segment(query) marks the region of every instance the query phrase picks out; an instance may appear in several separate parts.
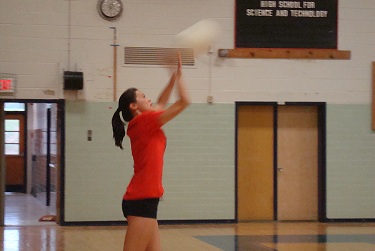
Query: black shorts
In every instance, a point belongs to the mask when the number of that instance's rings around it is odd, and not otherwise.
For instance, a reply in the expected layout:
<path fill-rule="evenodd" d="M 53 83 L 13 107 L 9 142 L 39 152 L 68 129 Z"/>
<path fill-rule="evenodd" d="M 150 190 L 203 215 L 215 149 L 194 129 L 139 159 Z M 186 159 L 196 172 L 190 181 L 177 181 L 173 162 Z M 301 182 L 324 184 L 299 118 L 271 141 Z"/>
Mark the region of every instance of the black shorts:
<path fill-rule="evenodd" d="M 125 219 L 129 216 L 134 216 L 157 219 L 157 213 L 159 201 L 159 198 L 152 198 L 152 199 L 130 200 L 123 200 L 122 203 L 122 209 Z"/>

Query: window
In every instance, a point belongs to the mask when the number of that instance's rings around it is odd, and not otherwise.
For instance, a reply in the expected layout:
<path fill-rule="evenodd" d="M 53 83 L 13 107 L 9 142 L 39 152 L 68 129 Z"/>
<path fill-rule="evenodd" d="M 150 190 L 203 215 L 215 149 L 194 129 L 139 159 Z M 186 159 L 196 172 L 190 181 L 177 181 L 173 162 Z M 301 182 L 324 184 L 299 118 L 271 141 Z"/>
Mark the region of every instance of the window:
<path fill-rule="evenodd" d="M 19 155 L 20 153 L 20 120 L 16 119 L 6 119 L 5 122 L 5 154 L 8 155 Z"/>
<path fill-rule="evenodd" d="M 15 103 L 5 102 L 4 105 L 4 111 L 25 111 L 25 104 L 23 103 Z"/>

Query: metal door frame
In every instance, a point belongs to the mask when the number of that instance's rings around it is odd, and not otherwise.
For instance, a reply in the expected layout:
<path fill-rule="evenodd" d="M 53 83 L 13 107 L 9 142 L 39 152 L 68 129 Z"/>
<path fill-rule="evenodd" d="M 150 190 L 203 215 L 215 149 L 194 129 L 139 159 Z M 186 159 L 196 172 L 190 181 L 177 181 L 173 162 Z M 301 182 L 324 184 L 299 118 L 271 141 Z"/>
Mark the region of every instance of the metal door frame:
<path fill-rule="evenodd" d="M 61 99 L 0 99 L 0 158 L 0 222 L 0 226 L 4 226 L 5 210 L 5 172 L 4 149 L 4 125 L 3 121 L 5 120 L 4 104 L 5 102 L 30 103 L 48 103 L 57 104 L 58 117 L 60 117 L 60 124 L 56 126 L 59 127 L 61 140 L 60 145 L 60 149 L 57 150 L 60 151 L 60 160 L 59 158 L 60 169 L 58 173 L 57 188 L 56 190 L 57 194 L 57 204 L 56 208 L 57 218 L 56 223 L 59 224 L 63 222 L 64 216 L 64 192 L 62 188 L 64 187 L 64 181 L 65 159 L 65 100 Z M 27 124 L 27 121 L 24 122 Z"/>

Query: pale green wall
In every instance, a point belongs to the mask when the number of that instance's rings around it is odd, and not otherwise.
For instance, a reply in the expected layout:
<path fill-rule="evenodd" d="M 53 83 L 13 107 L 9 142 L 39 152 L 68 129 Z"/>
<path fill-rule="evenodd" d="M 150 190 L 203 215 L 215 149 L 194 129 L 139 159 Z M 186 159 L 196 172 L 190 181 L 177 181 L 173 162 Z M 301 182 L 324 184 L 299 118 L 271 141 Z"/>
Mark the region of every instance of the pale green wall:
<path fill-rule="evenodd" d="M 226 104 L 192 104 L 185 112 L 164 127 L 168 140 L 165 158 L 164 179 L 165 194 L 159 208 L 159 219 L 169 220 L 182 219 L 188 220 L 215 219 L 234 219 L 234 106 Z M 124 139 L 124 151 L 114 147 L 112 137 L 111 118 L 114 110 L 110 107 L 117 108 L 115 103 L 66 102 L 66 145 L 65 190 L 65 221 L 69 222 L 84 221 L 112 221 L 123 220 L 121 209 L 121 200 L 127 184 L 132 174 L 132 162 L 128 138 Z M 93 138 L 91 142 L 87 141 L 87 132 L 90 128 L 93 132 Z"/>
<path fill-rule="evenodd" d="M 112 103 L 66 102 L 66 141 L 65 150 L 66 154 L 65 171 L 65 221 L 105 221 L 118 220 L 122 219 L 121 210 L 121 200 L 126 181 L 131 177 L 131 157 L 127 148 L 123 151 L 115 147 L 112 139 L 111 118 L 113 111 L 110 107 Z M 87 130 L 92 130 L 92 141 L 87 141 Z"/>
<path fill-rule="evenodd" d="M 165 194 L 159 208 L 159 219 L 168 220 L 234 219 L 235 209 L 234 131 L 235 123 L 234 104 L 192 104 L 184 113 L 164 127 L 168 139 L 165 159 L 164 180 Z M 112 221 L 123 220 L 121 209 L 121 199 L 132 173 L 132 161 L 127 137 L 124 139 L 124 151 L 114 147 L 110 122 L 116 103 L 82 102 L 66 102 L 66 138 L 65 211 L 66 221 Z M 360 218 L 375 218 L 375 135 L 370 129 L 370 105 L 340 105 L 328 104 L 327 112 L 327 217 L 333 219 Z M 93 130 L 93 142 L 87 142 L 87 133 L 89 129 Z"/>
<path fill-rule="evenodd" d="M 371 108 L 369 104 L 360 104 L 334 105 L 332 104 L 327 106 L 327 217 L 332 219 L 369 218 L 375 218 L 375 134 L 371 129 Z"/>
<path fill-rule="evenodd" d="M 234 219 L 235 200 L 234 179 L 235 175 L 234 168 L 234 106 L 230 104 L 216 104 L 212 105 L 202 104 L 193 104 L 180 116 L 171 123 L 165 126 L 165 131 L 168 137 L 167 149 L 165 157 L 165 166 L 164 181 L 166 193 L 160 205 L 160 219 Z"/>

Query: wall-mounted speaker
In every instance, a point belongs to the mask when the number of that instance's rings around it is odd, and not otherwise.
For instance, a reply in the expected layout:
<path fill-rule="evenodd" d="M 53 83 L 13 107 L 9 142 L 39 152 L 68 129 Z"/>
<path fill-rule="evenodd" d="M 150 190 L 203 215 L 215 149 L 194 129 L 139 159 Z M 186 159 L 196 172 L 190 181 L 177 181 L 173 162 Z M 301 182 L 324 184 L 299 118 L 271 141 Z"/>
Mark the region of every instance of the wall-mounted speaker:
<path fill-rule="evenodd" d="M 82 90 L 83 88 L 83 72 L 65 71 L 64 72 L 64 90 Z"/>

